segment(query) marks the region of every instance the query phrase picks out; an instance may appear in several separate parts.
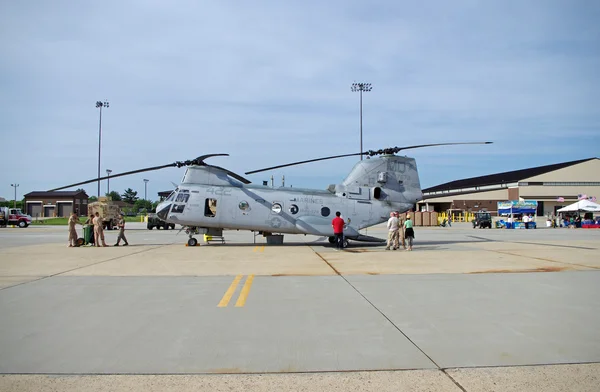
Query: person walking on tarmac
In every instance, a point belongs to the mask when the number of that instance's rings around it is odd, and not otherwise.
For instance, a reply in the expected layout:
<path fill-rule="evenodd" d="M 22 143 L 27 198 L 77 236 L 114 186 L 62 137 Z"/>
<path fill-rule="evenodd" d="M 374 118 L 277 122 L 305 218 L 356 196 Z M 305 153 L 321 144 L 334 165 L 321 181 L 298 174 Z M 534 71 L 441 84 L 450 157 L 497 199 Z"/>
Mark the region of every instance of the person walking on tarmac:
<path fill-rule="evenodd" d="M 406 220 L 404 223 L 405 235 L 406 240 L 408 244 L 408 251 L 412 251 L 413 246 L 414 234 L 413 223 L 410 215 L 407 215 Z"/>
<path fill-rule="evenodd" d="M 72 212 L 71 213 L 68 221 L 69 237 L 69 247 L 73 247 L 77 246 L 77 239 L 76 224 L 82 224 L 80 223 L 79 218 L 76 213 Z"/>
<path fill-rule="evenodd" d="M 341 214 L 338 210 L 336 213 L 336 217 L 332 220 L 332 224 L 333 230 L 336 240 L 336 249 L 343 249 L 343 244 L 344 240 L 343 235 L 343 230 L 345 222 L 344 221 L 341 217 Z"/>
<path fill-rule="evenodd" d="M 99 247 L 100 246 L 107 247 L 104 236 L 103 229 L 103 221 L 101 217 L 99 216 L 99 212 L 96 212 L 93 220 L 94 226 L 94 228 L 95 246 Z M 100 245 L 100 240 L 101 242 L 102 245 Z"/>
<path fill-rule="evenodd" d="M 113 246 L 119 246 L 121 239 L 125 242 L 123 246 L 128 246 L 128 242 L 124 234 L 125 224 L 124 216 L 121 214 L 119 214 L 119 222 L 118 220 L 119 233 L 117 241 L 115 245 Z"/>

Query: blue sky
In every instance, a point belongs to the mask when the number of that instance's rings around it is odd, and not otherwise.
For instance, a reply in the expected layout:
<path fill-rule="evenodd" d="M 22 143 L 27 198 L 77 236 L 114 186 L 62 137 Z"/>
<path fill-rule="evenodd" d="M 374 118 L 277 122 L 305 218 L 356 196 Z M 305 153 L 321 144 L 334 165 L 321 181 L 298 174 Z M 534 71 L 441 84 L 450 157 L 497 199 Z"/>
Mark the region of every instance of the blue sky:
<path fill-rule="evenodd" d="M 359 95 L 350 91 L 351 82 L 371 82 L 373 90 L 363 95 L 363 146 L 367 149 L 440 142 L 493 141 L 494 145 L 445 147 L 409 150 L 405 154 L 416 158 L 422 187 L 462 178 L 572 160 L 600 156 L 600 3 L 591 1 L 343 1 L 260 1 L 246 2 L 214 1 L 110 1 L 98 2 L 66 1 L 1 2 L 0 8 L 0 130 L 5 148 L 0 157 L 2 177 L 0 196 L 13 199 L 13 182 L 20 183 L 18 199 L 31 190 L 45 190 L 96 177 L 98 154 L 98 100 L 108 100 L 111 106 L 103 112 L 101 172 L 110 169 L 117 173 L 213 153 L 230 153 L 207 161 L 242 174 L 246 171 L 299 160 L 359 151 Z M 247 176 L 256 184 L 274 175 L 277 186 L 285 174 L 287 186 L 322 188 L 342 181 L 357 159 L 344 158 Z M 175 168 L 111 180 L 111 190 L 135 189 L 143 197 L 143 178 L 148 178 L 148 199 L 179 182 L 185 170 Z M 97 184 L 82 186 L 91 195 L 96 195 Z"/>

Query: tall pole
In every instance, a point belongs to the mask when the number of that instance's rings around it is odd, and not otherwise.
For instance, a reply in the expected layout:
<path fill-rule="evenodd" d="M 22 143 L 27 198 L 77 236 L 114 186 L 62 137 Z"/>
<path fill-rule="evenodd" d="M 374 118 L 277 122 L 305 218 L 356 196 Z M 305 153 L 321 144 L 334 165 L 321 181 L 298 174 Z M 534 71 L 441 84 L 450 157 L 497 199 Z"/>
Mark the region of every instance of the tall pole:
<path fill-rule="evenodd" d="M 112 170 L 108 169 L 106 169 L 107 177 L 108 175 L 107 182 L 107 194 L 110 194 L 110 177 L 109 179 L 111 172 L 112 174 Z"/>
<path fill-rule="evenodd" d="M 105 100 L 104 102 L 100 101 L 96 101 L 96 108 L 99 108 L 99 134 L 98 157 L 98 185 L 97 196 L 99 199 L 100 195 L 100 175 L 101 153 L 101 146 L 102 114 L 102 108 L 104 107 L 108 108 L 110 103 Z"/>
<path fill-rule="evenodd" d="M 356 83 L 352 83 L 351 90 L 353 92 L 359 91 L 360 101 L 360 152 L 363 152 L 363 144 L 362 127 L 363 129 L 362 122 L 362 95 L 363 91 L 367 92 L 372 90 L 371 84 L 369 83 L 358 83 L 354 82 Z M 361 161 L 363 159 L 362 154 L 360 157 Z"/>
<path fill-rule="evenodd" d="M 13 208 L 17 209 L 16 208 L 16 204 L 17 192 L 17 187 L 20 185 L 15 183 L 16 184 L 11 184 L 12 187 L 14 187 L 14 204 Z"/>
<path fill-rule="evenodd" d="M 147 199 L 147 184 L 149 180 L 147 179 L 142 180 L 144 181 L 145 190 L 144 197 L 145 202 Z"/>

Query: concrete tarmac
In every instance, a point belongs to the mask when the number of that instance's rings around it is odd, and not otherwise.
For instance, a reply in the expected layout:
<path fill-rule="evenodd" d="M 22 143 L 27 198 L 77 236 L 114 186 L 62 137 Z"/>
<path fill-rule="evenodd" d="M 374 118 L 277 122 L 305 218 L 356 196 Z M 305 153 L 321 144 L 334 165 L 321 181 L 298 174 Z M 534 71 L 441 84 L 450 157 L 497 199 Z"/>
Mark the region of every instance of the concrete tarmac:
<path fill-rule="evenodd" d="M 0 390 L 238 390 L 433 390 L 437 391 L 548 390 L 598 390 L 600 369 L 600 304 L 597 300 L 600 290 L 600 230 L 539 229 L 533 230 L 472 229 L 468 224 L 454 224 L 452 228 L 417 228 L 414 251 L 384 251 L 385 245 L 358 243 L 338 252 L 323 237 L 286 235 L 284 246 L 272 246 L 250 232 L 225 231 L 226 244 L 213 243 L 195 247 L 184 246 L 188 236 L 177 230 L 146 230 L 143 224 L 129 223 L 127 233 L 130 247 L 67 248 L 67 227 L 32 227 L 0 230 Z M 384 238 L 386 229 L 380 225 L 365 233 Z M 106 232 L 107 244 L 113 245 L 117 232 Z"/>

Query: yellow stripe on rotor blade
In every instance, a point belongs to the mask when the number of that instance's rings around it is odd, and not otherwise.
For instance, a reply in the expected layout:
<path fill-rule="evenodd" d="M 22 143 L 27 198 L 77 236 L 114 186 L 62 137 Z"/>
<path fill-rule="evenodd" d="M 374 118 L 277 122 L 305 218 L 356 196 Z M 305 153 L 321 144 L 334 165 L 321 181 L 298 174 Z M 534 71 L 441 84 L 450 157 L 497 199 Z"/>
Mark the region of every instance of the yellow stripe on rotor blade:
<path fill-rule="evenodd" d="M 244 275 L 237 275 L 222 298 L 218 305 L 218 307 L 226 307 L 234 294 L 237 287 L 243 276 Z"/>
<path fill-rule="evenodd" d="M 253 281 L 254 275 L 249 275 L 245 282 L 245 283 L 242 289 L 239 297 L 235 305 L 235 307 L 243 307 L 245 304 Z"/>

